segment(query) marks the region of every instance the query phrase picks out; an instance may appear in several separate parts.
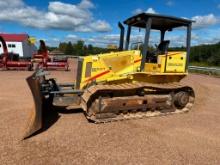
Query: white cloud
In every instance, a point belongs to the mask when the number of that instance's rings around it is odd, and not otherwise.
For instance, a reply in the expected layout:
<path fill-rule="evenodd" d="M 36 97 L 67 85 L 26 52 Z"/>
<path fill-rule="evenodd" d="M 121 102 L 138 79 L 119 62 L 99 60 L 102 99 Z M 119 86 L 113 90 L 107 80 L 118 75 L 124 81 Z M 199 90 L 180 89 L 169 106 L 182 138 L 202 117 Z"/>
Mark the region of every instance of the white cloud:
<path fill-rule="evenodd" d="M 192 32 L 191 37 L 192 40 L 199 40 L 200 38 L 198 34 Z"/>
<path fill-rule="evenodd" d="M 147 13 L 156 14 L 157 12 L 151 7 L 149 8 L 145 11 L 143 9 L 139 8 L 135 9 L 132 13 L 134 15 L 142 13 Z"/>
<path fill-rule="evenodd" d="M 214 44 L 218 42 L 220 42 L 220 32 L 219 34 L 220 28 L 216 28 L 212 29 L 203 29 L 196 31 L 196 35 L 199 37 L 195 39 L 196 38 L 192 38 L 192 41 L 196 44 L 194 45 L 203 44 Z"/>
<path fill-rule="evenodd" d="M 146 12 L 146 13 L 150 13 L 155 14 L 157 12 L 151 7 L 147 9 Z"/>
<path fill-rule="evenodd" d="M 78 36 L 74 34 L 68 34 L 65 38 L 64 40 L 68 42 L 69 41 L 73 42 L 74 43 L 78 41 L 78 40 L 82 40 L 85 41 L 86 44 L 91 44 L 97 46 L 105 47 L 110 44 L 113 44 L 118 46 L 119 42 L 120 36 L 119 34 L 112 34 L 100 35 L 92 36 L 89 38 L 85 38 Z M 143 41 L 144 37 L 144 35 L 136 34 L 135 35 L 131 35 L 131 39 L 130 43 L 138 42 L 139 41 Z"/>
<path fill-rule="evenodd" d="M 90 12 L 87 12 L 89 11 L 84 9 L 86 9 L 85 7 L 87 6 L 83 6 L 83 8 L 81 8 L 81 4 L 77 5 L 75 5 L 64 3 L 57 1 L 53 2 L 49 2 L 48 10 L 53 13 L 59 15 L 65 15 L 72 16 L 78 18 L 86 18 L 91 16 Z"/>
<path fill-rule="evenodd" d="M 66 38 L 71 39 L 78 39 L 80 38 L 76 35 L 72 34 L 68 34 L 66 37 Z"/>
<path fill-rule="evenodd" d="M 16 7 L 20 7 L 24 6 L 24 4 L 23 0 L 6 0 L 8 1 L 1 0 L 0 2 L 0 6 L 1 8 Z"/>
<path fill-rule="evenodd" d="M 82 0 L 79 5 L 80 8 L 85 9 L 94 8 L 95 7 L 93 3 L 89 0 Z"/>
<path fill-rule="evenodd" d="M 90 28 L 91 28 L 97 31 L 101 32 L 110 31 L 111 29 L 107 22 L 102 20 L 98 20 L 90 24 Z"/>
<path fill-rule="evenodd" d="M 136 9 L 131 13 L 134 15 L 139 14 L 144 12 L 142 9 L 138 8 Z"/>
<path fill-rule="evenodd" d="M 79 35 L 72 34 L 68 34 L 64 39 L 60 39 L 60 42 L 64 41 L 67 42 L 71 41 L 71 42 L 75 43 L 79 40 L 83 40 L 87 44 L 91 44 L 95 46 L 105 47 L 109 44 L 113 44 L 118 46 L 119 42 L 120 36 L 119 34 L 112 34 L 100 35 L 92 36 L 88 38 L 77 36 Z M 220 33 L 218 33 L 220 30 L 219 28 L 215 29 L 209 30 L 200 29 L 202 30 L 193 31 L 191 37 L 192 41 L 192 45 L 209 44 L 220 42 Z M 174 47 L 185 46 L 186 42 L 186 40 L 185 31 L 179 31 L 175 32 L 175 31 L 171 33 L 167 33 L 165 37 L 166 40 L 170 40 L 170 47 Z M 144 32 L 138 32 L 132 34 L 130 43 L 143 42 L 144 40 Z M 158 43 L 159 45 L 160 37 L 159 33 L 155 32 L 154 34 L 154 31 L 151 35 L 149 44 L 153 46 Z M 57 39 L 55 40 L 50 39 L 52 41 L 48 42 L 49 43 L 57 44 L 54 46 L 60 45 Z"/>
<path fill-rule="evenodd" d="M 174 5 L 174 2 L 171 0 L 167 0 L 166 3 L 166 5 L 170 7 Z"/>
<path fill-rule="evenodd" d="M 86 40 L 87 42 L 92 41 L 94 45 L 95 44 L 100 44 L 104 46 L 108 45 L 109 44 L 113 44 L 118 45 L 119 43 L 120 35 L 118 34 L 106 34 L 108 35 L 104 35 L 94 36 L 88 40 Z M 139 42 L 143 41 L 144 37 L 144 35 L 138 34 L 133 34 L 132 36 L 131 34 L 130 42 L 131 44 L 137 42 Z M 125 42 L 124 43 L 125 45 Z"/>
<path fill-rule="evenodd" d="M 218 24 L 220 21 L 218 17 L 217 17 L 213 14 L 207 14 L 209 15 L 200 16 L 196 16 L 192 17 L 192 21 L 193 20 L 197 22 L 193 23 L 193 28 L 196 29 L 205 28 L 212 25 Z"/>
<path fill-rule="evenodd" d="M 29 6 L 21 0 L 10 0 L 6 1 L 4 0 L 0 0 L 0 21 L 10 21 L 17 22 L 24 25 L 36 28 L 55 29 L 60 29 L 73 31 L 86 32 L 104 32 L 112 30 L 110 26 L 106 21 L 102 20 L 96 20 L 90 10 L 95 7 L 93 3 L 89 0 L 83 0 L 78 4 L 74 4 L 64 3 L 59 1 L 55 1 L 49 2 L 48 11 L 39 10 L 32 6 Z"/>
<path fill-rule="evenodd" d="M 106 35 L 102 35 L 94 36 L 88 39 L 84 39 L 86 43 L 92 44 L 104 47 L 108 45 L 109 44 L 113 44 L 118 45 L 120 35 L 119 37 L 119 34 L 108 34 Z"/>

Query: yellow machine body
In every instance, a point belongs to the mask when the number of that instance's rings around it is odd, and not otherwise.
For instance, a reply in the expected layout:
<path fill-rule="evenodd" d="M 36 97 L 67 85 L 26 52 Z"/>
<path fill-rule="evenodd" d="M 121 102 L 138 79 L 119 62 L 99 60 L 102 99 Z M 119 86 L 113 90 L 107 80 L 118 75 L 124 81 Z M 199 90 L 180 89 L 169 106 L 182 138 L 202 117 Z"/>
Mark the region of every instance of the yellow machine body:
<path fill-rule="evenodd" d="M 95 55 L 83 57 L 83 63 L 82 67 L 80 89 L 84 89 L 86 87 L 90 84 L 94 83 L 101 84 L 121 83 L 141 81 L 143 82 L 158 83 L 177 82 L 187 75 L 186 68 L 186 52 L 168 52 L 167 54 L 159 55 L 157 57 L 157 63 L 145 63 L 145 70 L 140 72 L 140 67 L 142 56 L 140 50 L 131 50 L 129 51 L 115 52 Z"/>
<path fill-rule="evenodd" d="M 46 111 L 51 109 L 47 107 L 64 107 L 67 109 L 82 109 L 87 119 L 92 122 L 97 123 L 102 123 L 147 117 L 158 116 L 162 116 L 172 114 L 188 112 L 193 107 L 195 96 L 193 89 L 189 86 L 178 82 L 187 75 L 188 61 L 190 53 L 190 46 L 192 23 L 194 21 L 178 18 L 155 14 L 141 13 L 124 20 L 124 24 L 127 25 L 127 34 L 124 38 L 125 29 L 122 23 L 117 24 L 121 31 L 118 52 L 114 52 L 101 54 L 78 57 L 78 63 L 75 83 L 58 84 L 55 79 L 46 79 L 46 74 L 42 69 L 37 70 L 34 74 L 27 78 L 27 81 L 33 96 L 35 107 L 31 112 L 30 118 L 25 133 L 25 138 L 31 135 L 43 127 L 43 122 L 45 118 Z M 170 40 L 166 40 L 165 33 L 179 27 L 186 27 L 186 51 L 168 51 Z M 132 47 L 130 42 L 131 28 L 140 28 L 145 29 L 144 42 L 141 42 L 142 47 L 142 51 L 138 50 L 128 50 Z M 150 30 L 158 30 L 160 34 L 160 42 L 154 51 L 149 50 Z M 132 44 L 139 44 L 139 42 Z"/>

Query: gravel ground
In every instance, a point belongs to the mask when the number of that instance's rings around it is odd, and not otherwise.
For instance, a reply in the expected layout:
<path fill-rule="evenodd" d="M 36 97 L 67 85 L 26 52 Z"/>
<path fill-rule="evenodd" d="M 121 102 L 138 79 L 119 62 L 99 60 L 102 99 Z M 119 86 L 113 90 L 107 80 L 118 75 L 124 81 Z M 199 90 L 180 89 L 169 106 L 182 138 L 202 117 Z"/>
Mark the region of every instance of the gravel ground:
<path fill-rule="evenodd" d="M 32 96 L 24 79 L 32 73 L 25 71 L 2 71 L 0 75 L 0 160 L 1 164 L 100 164 L 197 164 L 220 164 L 220 79 L 202 75 L 190 75 L 183 80 L 194 88 L 196 95 L 196 101 L 192 111 L 188 113 L 168 116 L 134 120 L 96 125 L 88 122 L 82 113 L 75 112 L 66 114 L 66 113 L 55 114 L 49 122 L 49 126 L 42 132 L 26 140 L 21 141 L 22 132 L 28 117 L 29 111 L 32 107 Z M 74 82 L 74 69 L 73 65 L 70 72 L 55 71 L 51 71 L 51 77 L 56 77 L 59 82 Z"/>

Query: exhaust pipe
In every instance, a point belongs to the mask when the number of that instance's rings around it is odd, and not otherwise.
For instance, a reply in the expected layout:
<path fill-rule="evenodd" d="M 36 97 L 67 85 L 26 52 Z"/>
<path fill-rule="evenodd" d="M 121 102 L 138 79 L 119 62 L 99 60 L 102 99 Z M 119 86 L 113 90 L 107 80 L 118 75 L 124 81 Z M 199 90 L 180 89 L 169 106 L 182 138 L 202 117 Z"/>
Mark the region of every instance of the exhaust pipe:
<path fill-rule="evenodd" d="M 120 38 L 119 47 L 119 51 L 122 51 L 123 50 L 124 40 L 124 30 L 125 32 L 124 27 L 121 22 L 118 22 L 118 26 L 120 29 Z"/>

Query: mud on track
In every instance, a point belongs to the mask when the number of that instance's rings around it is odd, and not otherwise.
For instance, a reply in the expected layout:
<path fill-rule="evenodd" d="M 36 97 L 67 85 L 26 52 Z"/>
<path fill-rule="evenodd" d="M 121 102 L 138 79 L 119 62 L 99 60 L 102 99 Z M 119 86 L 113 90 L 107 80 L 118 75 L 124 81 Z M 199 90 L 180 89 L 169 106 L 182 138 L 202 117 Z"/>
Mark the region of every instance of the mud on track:
<path fill-rule="evenodd" d="M 220 79 L 201 75 L 189 75 L 184 81 L 189 84 L 194 88 L 196 95 L 196 103 L 191 112 L 184 114 L 163 117 L 133 120 L 96 125 L 88 122 L 82 113 L 61 113 L 53 115 L 48 120 L 48 126 L 46 130 L 27 140 L 21 142 L 22 131 L 28 116 L 29 110 L 32 106 L 32 99 L 31 94 L 26 84 L 25 79 L 32 72 L 18 71 L 4 71 L 0 73 L 0 160 L 1 164 L 96 164 L 220 164 Z M 59 82 L 74 82 L 74 68 L 73 64 L 70 72 L 52 71 L 50 77 L 56 77 Z"/>

